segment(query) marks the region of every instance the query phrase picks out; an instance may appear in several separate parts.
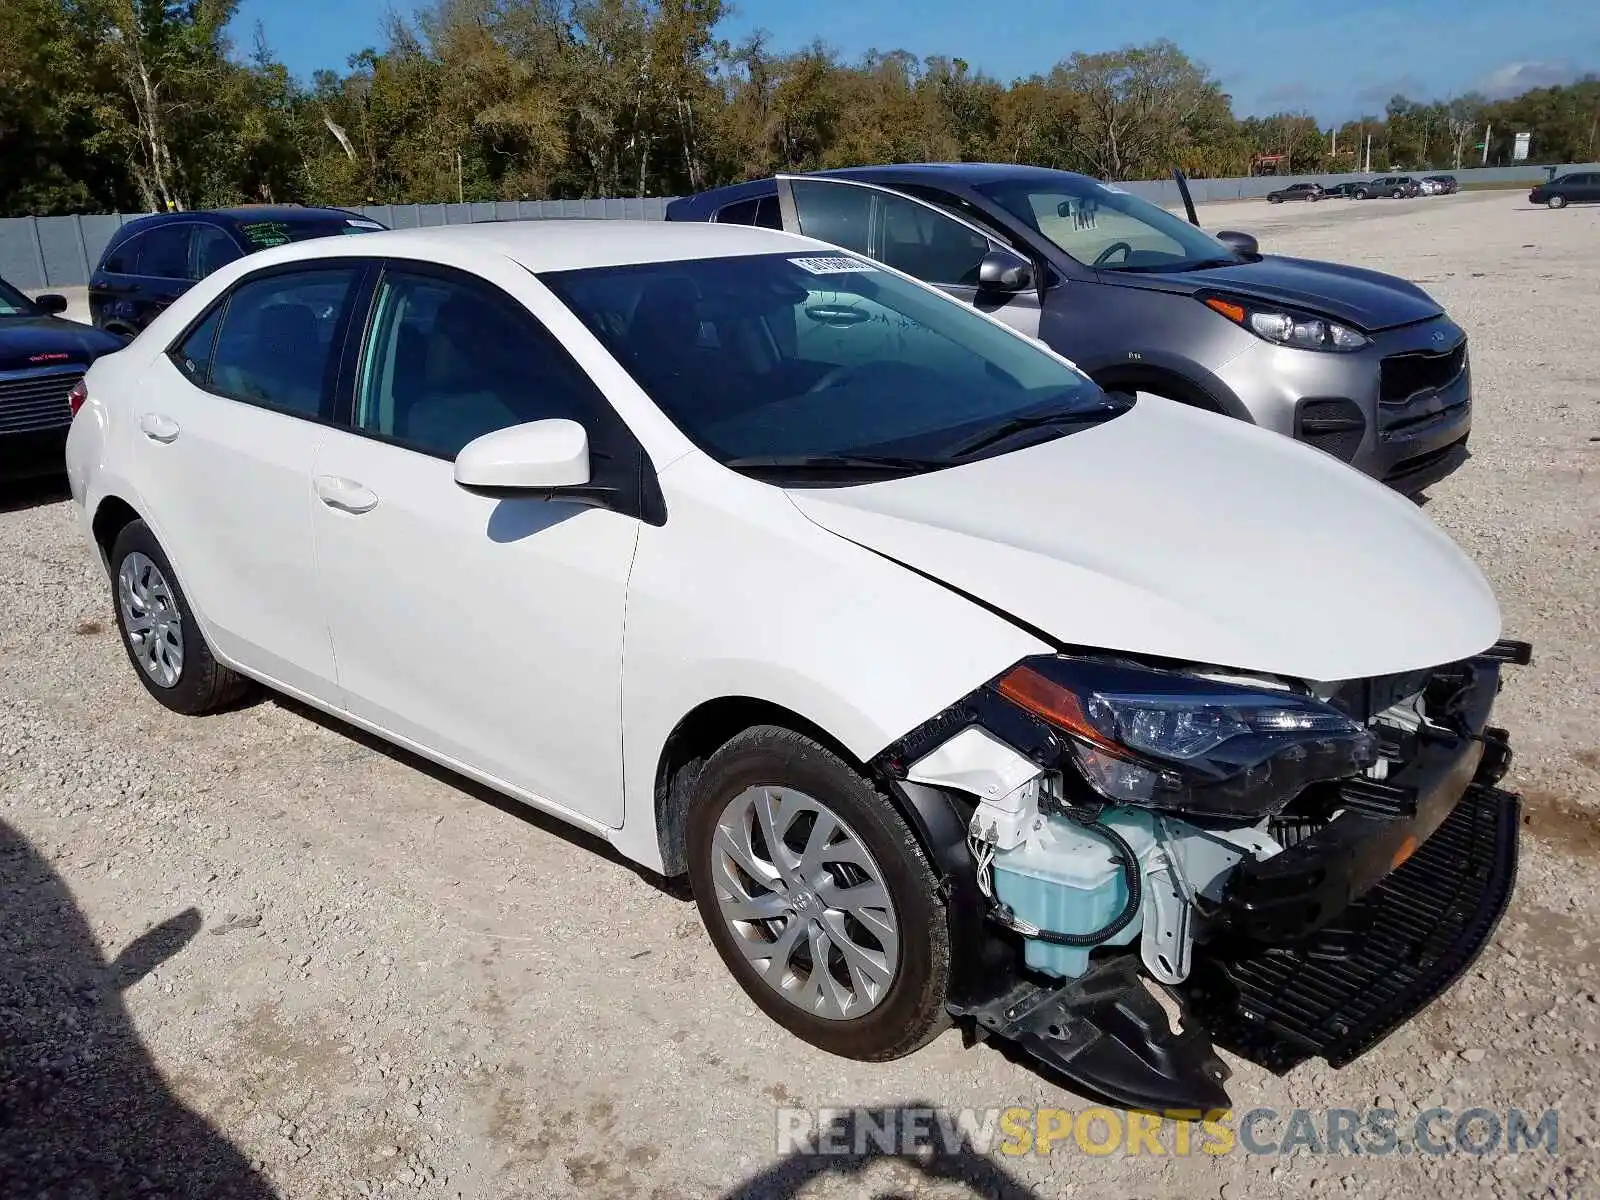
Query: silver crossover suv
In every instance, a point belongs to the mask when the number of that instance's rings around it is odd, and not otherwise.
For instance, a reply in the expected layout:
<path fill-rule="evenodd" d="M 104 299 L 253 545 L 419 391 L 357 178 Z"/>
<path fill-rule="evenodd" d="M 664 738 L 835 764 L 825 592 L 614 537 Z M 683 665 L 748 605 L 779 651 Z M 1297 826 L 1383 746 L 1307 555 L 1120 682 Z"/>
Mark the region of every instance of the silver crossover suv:
<path fill-rule="evenodd" d="M 666 218 L 782 227 L 828 241 L 893 266 L 993 313 L 1074 361 L 1107 390 L 1151 392 L 1249 421 L 1303 440 L 1412 495 L 1421 491 L 1465 462 L 1471 417 L 1467 336 L 1424 291 L 1406 280 L 1357 267 L 1259 254 L 1254 238 L 1238 233 L 1211 234 L 1124 190 L 1078 174 L 1025 166 L 961 163 L 861 167 L 753 181 L 675 200 Z"/>

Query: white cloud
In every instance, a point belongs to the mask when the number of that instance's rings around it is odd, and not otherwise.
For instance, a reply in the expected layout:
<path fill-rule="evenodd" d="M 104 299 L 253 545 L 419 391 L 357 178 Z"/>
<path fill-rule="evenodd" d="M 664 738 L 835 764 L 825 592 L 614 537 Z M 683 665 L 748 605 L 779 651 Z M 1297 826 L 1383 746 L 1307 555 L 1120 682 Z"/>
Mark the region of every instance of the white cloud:
<path fill-rule="evenodd" d="M 1477 89 L 1491 99 L 1509 98 L 1531 89 L 1569 83 L 1578 77 L 1578 71 L 1569 60 L 1537 60 L 1506 63 L 1490 72 L 1478 82 Z"/>

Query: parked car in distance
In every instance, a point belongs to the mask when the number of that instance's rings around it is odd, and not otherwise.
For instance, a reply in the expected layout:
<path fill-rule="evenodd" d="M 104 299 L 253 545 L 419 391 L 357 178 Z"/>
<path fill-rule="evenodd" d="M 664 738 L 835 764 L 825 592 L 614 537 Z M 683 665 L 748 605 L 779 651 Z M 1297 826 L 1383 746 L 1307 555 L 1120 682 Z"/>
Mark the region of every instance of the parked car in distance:
<path fill-rule="evenodd" d="M 1502 663 L 1528 661 L 1527 645 L 1500 641 L 1500 609 L 1479 569 L 1411 502 L 1308 446 L 1158 398 L 1113 397 L 1041 343 L 905 274 L 817 240 L 752 226 L 555 221 L 446 227 L 304 242 L 231 264 L 178 299 L 126 349 L 94 365 L 68 444 L 69 478 L 86 537 L 104 563 L 130 668 L 159 703 L 202 714 L 264 683 L 575 825 L 648 870 L 688 878 L 712 943 L 752 1002 L 797 1037 L 842 1056 L 881 1062 L 915 1052 L 955 1019 L 972 1035 L 1003 1037 L 1096 1097 L 1155 1110 L 1230 1108 L 1214 1039 L 1283 1070 L 1315 1055 L 1346 1062 L 1411 1018 L 1470 966 L 1509 902 L 1518 845 L 1518 798 L 1495 787 L 1510 760 L 1508 736 L 1490 722 Z M 599 878 L 566 899 L 587 913 L 615 890 Z M 612 972 L 615 956 L 594 955 L 568 972 Z M 1183 1008 L 1175 1029 L 1145 981 Z"/>
<path fill-rule="evenodd" d="M 1543 204 L 1553 209 L 1559 209 L 1573 203 L 1591 203 L 1600 202 L 1600 172 L 1579 171 L 1556 177 L 1533 188 L 1529 194 L 1529 201 L 1535 204 Z"/>
<path fill-rule="evenodd" d="M 1354 198 L 1360 189 L 1366 185 L 1366 181 L 1347 181 L 1325 187 L 1322 194 L 1324 198 Z"/>
<path fill-rule="evenodd" d="M 980 307 L 1067 356 L 1106 389 L 1152 393 L 1245 420 L 1308 442 L 1411 495 L 1423 490 L 1465 462 L 1471 418 L 1467 336 L 1423 290 L 1403 279 L 1358 267 L 1260 254 L 1254 237 L 1226 231 L 1215 236 L 1113 185 L 1068 172 L 1007 164 L 960 163 L 858 167 L 754 181 L 672 201 L 667 220 L 780 226 L 882 261 Z"/>
<path fill-rule="evenodd" d="M 1282 203 L 1286 201 L 1317 201 L 1323 198 L 1323 190 L 1320 184 L 1302 182 L 1267 193 L 1266 199 L 1271 203 Z"/>
<path fill-rule="evenodd" d="M 1434 184 L 1437 194 L 1456 194 L 1459 190 L 1459 183 L 1455 176 L 1447 174 L 1426 176 L 1423 182 Z"/>
<path fill-rule="evenodd" d="M 122 348 L 123 340 L 87 325 L 59 317 L 69 304 L 60 294 L 45 294 L 33 299 L 0 278 L 0 480 L 61 474 L 64 468 L 63 451 L 72 416 L 74 390 L 95 358 Z"/>
<path fill-rule="evenodd" d="M 1413 177 L 1401 176 L 1378 177 L 1356 188 L 1354 198 L 1363 199 L 1383 197 L 1398 199 L 1414 197 L 1421 194 L 1421 187 Z"/>
<path fill-rule="evenodd" d="M 339 209 L 292 206 L 248 206 L 234 209 L 154 214 L 123 225 L 107 244 L 89 283 L 90 314 L 95 326 L 131 338 L 193 284 L 229 262 L 265 248 L 318 237 L 379 231 L 387 227 L 357 212 Z"/>

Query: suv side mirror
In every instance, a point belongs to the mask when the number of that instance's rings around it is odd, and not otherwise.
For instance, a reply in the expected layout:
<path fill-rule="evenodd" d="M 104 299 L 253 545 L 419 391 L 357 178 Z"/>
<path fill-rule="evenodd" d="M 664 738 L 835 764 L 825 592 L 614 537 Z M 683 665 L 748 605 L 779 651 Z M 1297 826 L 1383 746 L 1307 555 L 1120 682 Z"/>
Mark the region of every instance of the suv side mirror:
<path fill-rule="evenodd" d="M 1003 249 L 992 249 L 982 258 L 979 269 L 979 289 L 984 291 L 1014 293 L 1023 291 L 1032 286 L 1034 275 L 1033 265 L 1019 255 Z"/>
<path fill-rule="evenodd" d="M 45 313 L 51 315 L 58 315 L 66 311 L 69 305 L 67 298 L 61 294 L 47 293 L 35 297 L 34 303 Z"/>
<path fill-rule="evenodd" d="M 1235 231 L 1219 231 L 1214 236 L 1221 242 L 1242 257 L 1251 258 L 1259 256 L 1259 246 L 1256 238 L 1246 233 Z"/>
<path fill-rule="evenodd" d="M 578 422 L 566 419 L 546 419 L 512 426 L 482 435 L 465 445 L 455 458 L 454 477 L 457 484 L 469 489 L 541 491 L 584 486 L 590 483 L 590 457 L 586 430 Z"/>

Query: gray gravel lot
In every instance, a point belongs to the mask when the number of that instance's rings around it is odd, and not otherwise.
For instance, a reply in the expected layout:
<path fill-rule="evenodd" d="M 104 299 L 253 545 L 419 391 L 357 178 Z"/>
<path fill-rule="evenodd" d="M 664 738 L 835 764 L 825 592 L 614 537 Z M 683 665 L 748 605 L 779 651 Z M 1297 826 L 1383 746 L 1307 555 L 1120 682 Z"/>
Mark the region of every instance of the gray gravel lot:
<path fill-rule="evenodd" d="M 901 1062 L 877 1066 L 832 1059 L 785 1035 L 743 997 L 714 954 L 684 893 L 641 876 L 580 836 L 285 701 L 267 700 L 208 720 L 181 719 L 147 699 L 118 648 L 105 585 L 59 495 L 37 489 L 0 493 L 0 1192 L 21 1195 L 593 1197 L 806 1196 L 1251 1196 L 1272 1187 L 1294 1196 L 1438 1197 L 1573 1196 L 1599 1193 L 1600 976 L 1593 925 L 1600 879 L 1600 388 L 1593 365 L 1600 295 L 1600 209 L 1533 210 L 1519 192 L 1396 201 L 1218 205 L 1204 220 L 1257 233 L 1268 251 L 1345 260 L 1397 272 L 1424 284 L 1470 332 L 1478 405 L 1470 464 L 1435 490 L 1426 510 L 1484 567 L 1501 597 L 1507 633 L 1536 643 L 1536 666 L 1511 672 L 1498 713 L 1520 749 L 1511 782 L 1528 800 L 1528 836 L 1513 910 L 1476 968 L 1424 1016 L 1342 1073 L 1313 1063 L 1281 1079 L 1239 1062 L 1231 1088 L 1242 1109 L 1344 1107 L 1559 1110 L 1559 1151 L 1370 1157 L 1171 1154 L 1089 1156 L 1066 1141 L 1049 1156 L 839 1160 L 782 1159 L 774 1150 L 779 1105 L 1084 1106 L 990 1048 L 964 1050 L 953 1033 Z"/>

